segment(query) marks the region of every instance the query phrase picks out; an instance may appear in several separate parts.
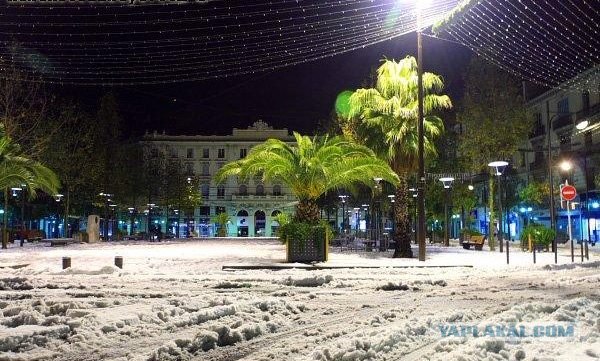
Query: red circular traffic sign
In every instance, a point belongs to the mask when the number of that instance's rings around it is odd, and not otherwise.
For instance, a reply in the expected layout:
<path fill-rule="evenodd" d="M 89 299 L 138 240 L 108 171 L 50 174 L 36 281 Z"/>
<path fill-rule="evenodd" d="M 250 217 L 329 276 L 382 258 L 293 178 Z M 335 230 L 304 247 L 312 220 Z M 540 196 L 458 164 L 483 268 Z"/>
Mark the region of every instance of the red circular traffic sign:
<path fill-rule="evenodd" d="M 570 185 L 566 185 L 561 188 L 561 196 L 564 200 L 569 201 L 571 201 L 576 198 L 577 195 L 576 188 Z"/>

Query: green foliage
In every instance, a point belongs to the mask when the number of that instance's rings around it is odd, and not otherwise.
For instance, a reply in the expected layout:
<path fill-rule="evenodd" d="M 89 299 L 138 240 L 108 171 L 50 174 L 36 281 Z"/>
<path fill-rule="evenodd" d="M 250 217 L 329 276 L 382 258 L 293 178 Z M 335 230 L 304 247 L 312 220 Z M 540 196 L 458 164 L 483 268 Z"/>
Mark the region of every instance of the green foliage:
<path fill-rule="evenodd" d="M 541 245 L 548 246 L 552 243 L 556 236 L 556 232 L 552 229 L 543 225 L 535 224 L 530 224 L 523 229 L 520 237 L 522 242 L 527 242 L 529 236 L 531 235 L 533 242 L 537 245 Z"/>
<path fill-rule="evenodd" d="M 377 80 L 374 88 L 367 88 L 357 89 L 350 98 L 350 110 L 346 124 L 342 126 L 346 133 L 372 149 L 382 158 L 388 160 L 393 169 L 398 173 L 405 173 L 416 168 L 417 164 L 418 136 L 418 101 L 417 64 L 415 58 L 409 56 L 399 61 L 385 60 L 377 71 Z M 443 121 L 433 113 L 438 110 L 448 109 L 453 106 L 448 95 L 439 95 L 443 88 L 443 81 L 440 76 L 426 71 L 423 75 L 424 101 L 425 148 L 428 155 L 432 156 L 436 154 L 434 140 L 440 136 L 444 130 Z"/>
<path fill-rule="evenodd" d="M 519 191 L 519 199 L 526 204 L 535 205 L 542 205 L 550 194 L 550 190 L 549 183 L 545 182 L 531 182 Z"/>
<path fill-rule="evenodd" d="M 415 58 L 409 56 L 399 61 L 384 60 L 378 69 L 374 87 L 357 89 L 350 98 L 350 111 L 346 120 L 341 126 L 344 134 L 369 147 L 382 159 L 386 160 L 401 179 L 398 185 L 394 210 L 394 217 L 396 228 L 394 235 L 396 246 L 394 257 L 412 257 L 410 245 L 410 231 L 408 189 L 408 175 L 417 168 L 418 154 L 418 88 L 417 63 Z M 428 159 L 434 158 L 437 154 L 435 140 L 445 131 L 442 119 L 437 116 L 435 112 L 451 108 L 452 104 L 449 96 L 440 94 L 443 89 L 443 80 L 441 76 L 428 72 L 423 73 L 425 151 Z"/>
<path fill-rule="evenodd" d="M 459 210 L 463 209 L 467 212 L 469 212 L 475 208 L 477 203 L 477 197 L 474 191 L 468 189 L 468 185 L 464 184 L 458 184 L 452 188 L 452 203 L 454 208 Z"/>
<path fill-rule="evenodd" d="M 227 213 L 223 212 L 213 217 L 212 221 L 218 225 L 219 226 L 217 234 L 217 237 L 225 237 L 227 236 L 228 226 L 229 221 L 230 222 L 231 218 Z"/>
<path fill-rule="evenodd" d="M 302 244 L 307 240 L 311 239 L 312 235 L 312 229 L 313 225 L 309 223 L 301 222 L 291 222 L 280 226 L 278 232 L 280 241 L 284 244 L 286 244 L 288 240 L 298 242 Z"/>
<path fill-rule="evenodd" d="M 300 202 L 307 201 L 312 204 L 322 195 L 329 190 L 351 187 L 355 183 L 361 183 L 375 186 L 373 178 L 378 177 L 393 184 L 398 183 L 398 177 L 385 162 L 377 158 L 375 154 L 368 148 L 340 137 L 333 137 L 325 136 L 313 138 L 294 133 L 296 144 L 292 145 L 276 139 L 270 139 L 252 148 L 245 158 L 225 164 L 215 176 L 216 182 L 223 182 L 230 176 L 237 176 L 242 179 L 247 179 L 253 176 L 259 176 L 263 182 L 279 181 L 287 185 Z"/>
<path fill-rule="evenodd" d="M 286 225 L 290 223 L 292 219 L 291 215 L 287 213 L 286 213 L 283 212 L 279 213 L 272 219 L 278 223 L 280 227 Z"/>
<path fill-rule="evenodd" d="M 435 22 L 432 27 L 432 32 L 436 35 L 438 35 L 448 28 L 451 24 L 456 22 L 475 5 L 479 3 L 478 1 L 474 0 L 463 0 L 455 6 L 455 8 L 448 12 L 446 14 L 443 18 Z"/>
<path fill-rule="evenodd" d="M 463 125 L 464 132 L 460 138 L 459 153 L 470 165 L 472 171 L 488 170 L 488 162 L 511 158 L 528 135 L 532 125 L 531 118 L 526 109 L 522 98 L 520 81 L 509 74 L 490 64 L 476 58 L 471 62 L 466 78 L 466 86 L 465 93 L 460 110 L 457 115 L 457 121 Z"/>
<path fill-rule="evenodd" d="M 12 141 L 12 139 L 5 133 L 3 124 L 0 122 L 0 189 L 6 190 L 12 187 L 20 187 L 25 184 L 25 189 L 32 198 L 36 195 L 36 191 L 41 190 L 51 195 L 56 194 L 60 186 L 60 181 L 54 172 L 40 162 L 30 159 L 26 156 L 19 145 Z"/>
<path fill-rule="evenodd" d="M 280 226 L 279 231 L 279 239 L 285 245 L 288 241 L 293 242 L 297 242 L 303 248 L 307 241 L 313 241 L 316 246 L 319 247 L 325 243 L 325 237 L 331 238 L 333 234 L 333 230 L 331 228 L 325 221 L 321 221 L 317 225 L 304 222 L 291 222 Z"/>
<path fill-rule="evenodd" d="M 464 228 L 460 230 L 461 237 L 462 236 L 466 238 L 473 236 L 481 236 L 482 234 L 482 233 L 475 229 L 469 228 Z"/>
<path fill-rule="evenodd" d="M 596 189 L 600 189 L 600 174 L 596 174 L 598 175 L 595 175 L 594 180 L 594 184 Z"/>

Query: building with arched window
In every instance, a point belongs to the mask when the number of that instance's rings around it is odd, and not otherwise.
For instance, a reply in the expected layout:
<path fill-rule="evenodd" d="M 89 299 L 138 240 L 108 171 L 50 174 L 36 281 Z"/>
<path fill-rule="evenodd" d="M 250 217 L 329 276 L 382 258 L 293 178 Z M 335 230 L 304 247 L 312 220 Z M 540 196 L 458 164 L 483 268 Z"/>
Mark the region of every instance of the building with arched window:
<path fill-rule="evenodd" d="M 216 231 L 215 225 L 210 223 L 215 215 L 224 211 L 231 217 L 231 223 L 228 229 L 228 236 L 273 236 L 278 225 L 273 218 L 280 212 L 292 213 L 296 200 L 287 188 L 281 184 L 268 184 L 258 177 L 242 180 L 232 177 L 222 184 L 215 183 L 213 177 L 220 168 L 228 162 L 237 160 L 246 156 L 252 147 L 270 138 L 275 138 L 291 143 L 296 140 L 290 135 L 287 129 L 275 129 L 260 120 L 245 129 L 234 129 L 230 135 L 198 135 L 194 136 L 161 134 L 155 133 L 145 135 L 142 142 L 149 156 L 165 155 L 165 159 L 172 161 L 180 161 L 185 173 L 197 180 L 200 188 L 199 192 L 202 198 L 202 205 L 196 209 L 192 220 L 178 223 L 175 218 L 165 219 L 166 230 L 174 234 L 185 234 L 192 229 L 192 233 L 201 236 L 213 236 Z M 163 207 L 158 194 L 151 202 L 158 204 L 157 208 Z M 160 215 L 155 215 L 152 219 L 161 222 Z M 139 229 L 146 229 L 142 224 Z"/>

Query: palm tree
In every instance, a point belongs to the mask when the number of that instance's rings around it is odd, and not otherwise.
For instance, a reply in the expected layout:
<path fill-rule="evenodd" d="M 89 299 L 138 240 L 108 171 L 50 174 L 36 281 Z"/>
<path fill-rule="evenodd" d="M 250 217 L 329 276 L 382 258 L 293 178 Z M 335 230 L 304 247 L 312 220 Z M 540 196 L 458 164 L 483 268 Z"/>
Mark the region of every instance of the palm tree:
<path fill-rule="evenodd" d="M 19 187 L 23 185 L 28 192 L 30 197 L 36 196 L 36 191 L 40 190 L 52 195 L 56 193 L 60 185 L 58 178 L 54 172 L 40 163 L 26 157 L 22 152 L 19 145 L 13 142 L 11 138 L 7 136 L 4 130 L 4 126 L 0 123 L 0 189 L 4 189 L 4 214 L 3 227 L 2 248 L 7 248 L 8 239 L 6 230 L 8 219 L 8 205 L 9 189 L 12 187 Z"/>
<path fill-rule="evenodd" d="M 213 222 L 219 226 L 217 234 L 217 237 L 226 237 L 228 233 L 228 225 L 231 219 L 229 215 L 227 213 L 223 212 L 222 212 L 213 217 Z"/>
<path fill-rule="evenodd" d="M 396 191 L 394 207 L 395 229 L 394 239 L 396 244 L 394 257 L 412 257 L 410 242 L 410 222 L 408 210 L 409 201 L 407 177 L 417 168 L 418 154 L 418 101 L 417 64 L 415 58 L 409 56 L 397 62 L 392 60 L 384 60 L 382 65 L 377 69 L 377 80 L 374 88 L 358 89 L 349 98 L 350 109 L 344 131 L 370 148 L 380 157 L 386 160 L 400 178 Z M 443 81 L 441 77 L 432 73 L 423 73 L 425 150 L 427 156 L 434 156 L 436 152 L 434 140 L 441 135 L 444 129 L 443 121 L 432 113 L 437 110 L 451 108 L 452 104 L 448 96 L 439 94 L 443 88 Z"/>
<path fill-rule="evenodd" d="M 261 176 L 263 181 L 267 182 L 277 180 L 287 185 L 299 200 L 296 207 L 295 220 L 301 222 L 316 223 L 320 218 L 320 211 L 316 201 L 320 196 L 329 190 L 349 187 L 353 184 L 358 183 L 373 185 L 375 176 L 394 184 L 398 183 L 398 177 L 390 168 L 386 162 L 381 160 L 368 148 L 340 137 L 313 137 L 303 136 L 294 132 L 296 144 L 292 145 L 276 139 L 270 139 L 252 148 L 246 158 L 225 164 L 216 175 L 217 182 L 223 182 L 228 176 L 237 176 L 243 179 L 256 175 Z"/>

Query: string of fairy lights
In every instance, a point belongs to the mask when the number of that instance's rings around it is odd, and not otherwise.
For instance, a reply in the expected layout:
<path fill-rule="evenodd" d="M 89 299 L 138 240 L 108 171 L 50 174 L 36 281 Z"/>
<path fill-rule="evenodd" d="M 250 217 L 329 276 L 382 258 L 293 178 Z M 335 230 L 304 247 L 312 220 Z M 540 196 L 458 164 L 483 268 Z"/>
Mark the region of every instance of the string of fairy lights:
<path fill-rule="evenodd" d="M 264 2 L 235 2 L 222 0 L 203 4 L 131 6 L 79 6 L 74 9 L 67 6 L 46 8 L 0 6 L 0 58 L 15 64 L 38 80 L 54 83 L 120 85 L 178 82 L 256 73 L 329 57 L 392 39 L 416 29 L 415 3 L 392 0 L 284 0 Z M 428 26 L 455 6 L 458 0 L 445 0 L 436 2 L 422 10 L 422 23 Z"/>
<path fill-rule="evenodd" d="M 382 0 L 274 0 L 268 1 L 212 0 L 193 3 L 171 3 L 159 2 L 146 5 L 111 4 L 34 6 L 30 5 L 0 5 L 0 64 L 13 64 L 37 81 L 55 83 L 97 85 L 124 85 L 180 82 L 258 73 L 334 56 L 396 38 L 417 28 L 415 1 Z M 522 78 L 547 86 L 598 90 L 600 71 L 588 71 L 600 65 L 600 0 L 566 0 L 558 2 L 547 0 L 472 0 L 467 9 L 443 26 L 436 37 L 464 45 L 483 57 Z M 421 26 L 426 28 L 455 8 L 460 0 L 433 0 L 421 8 Z M 564 83 L 585 71 L 587 75 L 569 83 Z"/>
<path fill-rule="evenodd" d="M 473 2 L 470 8 L 442 27 L 438 37 L 465 45 L 479 55 L 524 79 L 550 87 L 598 92 L 600 87 L 600 0 L 568 0 L 557 2 L 542 0 L 522 0 L 518 1 L 504 0 L 481 0 Z"/>

